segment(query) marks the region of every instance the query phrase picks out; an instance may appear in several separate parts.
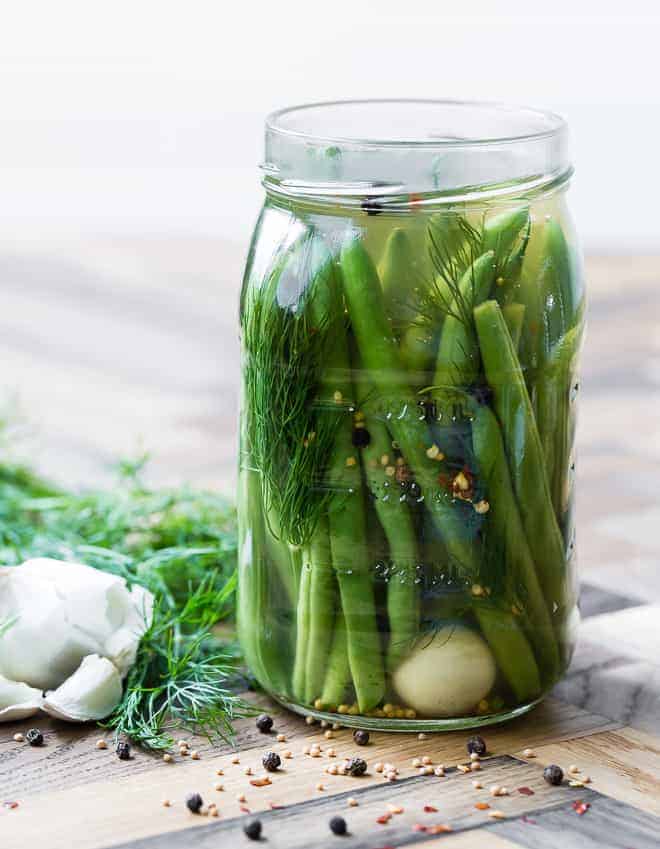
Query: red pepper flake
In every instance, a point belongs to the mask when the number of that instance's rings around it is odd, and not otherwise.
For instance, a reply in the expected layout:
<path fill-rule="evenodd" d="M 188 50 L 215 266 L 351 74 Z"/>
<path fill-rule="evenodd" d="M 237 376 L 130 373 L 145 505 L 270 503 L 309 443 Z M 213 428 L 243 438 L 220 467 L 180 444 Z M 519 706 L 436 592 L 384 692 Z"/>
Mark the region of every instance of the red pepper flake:
<path fill-rule="evenodd" d="M 379 824 L 387 824 L 391 818 L 391 814 L 387 813 L 380 816 L 375 820 Z"/>
<path fill-rule="evenodd" d="M 247 814 L 251 813 L 250 809 L 244 806 L 240 806 L 240 811 L 243 813 L 247 813 Z"/>
<path fill-rule="evenodd" d="M 425 805 L 423 809 L 425 813 L 434 813 L 438 811 L 439 810 L 435 807 L 431 805 Z"/>
<path fill-rule="evenodd" d="M 428 830 L 428 826 L 421 824 L 418 823 L 413 825 L 413 830 L 419 832 L 425 832 Z"/>
<path fill-rule="evenodd" d="M 269 777 L 259 778 L 250 780 L 250 785 L 257 787 L 261 787 L 269 785 L 272 783 Z"/>
<path fill-rule="evenodd" d="M 277 803 L 270 802 L 269 805 L 270 809 L 273 810 L 280 809 L 284 807 L 283 805 L 275 804 Z"/>
<path fill-rule="evenodd" d="M 535 794 L 535 792 L 530 788 L 526 786 L 525 786 L 518 788 L 518 792 L 523 795 L 528 796 L 536 795 Z"/>
<path fill-rule="evenodd" d="M 486 810 L 490 808 L 489 804 L 485 802 L 478 802 L 480 803 L 476 803 L 474 807 L 479 810 Z"/>
<path fill-rule="evenodd" d="M 527 824 L 537 825 L 537 821 L 528 817 L 524 814 L 521 818 L 521 821 Z"/>
<path fill-rule="evenodd" d="M 591 806 L 590 803 L 583 802 L 582 800 L 577 800 L 571 804 L 576 813 L 581 816 L 585 814 Z"/>
<path fill-rule="evenodd" d="M 19 807 L 19 802 L 15 801 L 7 801 L 3 802 L 3 807 L 10 809 L 15 809 Z"/>
<path fill-rule="evenodd" d="M 446 824 L 440 824 L 438 825 L 431 826 L 426 830 L 430 834 L 437 834 L 448 833 L 453 831 L 452 827 Z"/>

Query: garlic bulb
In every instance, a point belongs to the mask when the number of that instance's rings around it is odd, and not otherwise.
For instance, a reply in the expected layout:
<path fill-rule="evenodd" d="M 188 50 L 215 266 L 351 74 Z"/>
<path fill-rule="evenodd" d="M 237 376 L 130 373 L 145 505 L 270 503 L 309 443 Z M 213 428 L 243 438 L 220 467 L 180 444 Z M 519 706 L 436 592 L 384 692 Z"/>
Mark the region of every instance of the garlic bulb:
<path fill-rule="evenodd" d="M 59 717 L 79 721 L 101 718 L 109 713 L 121 697 L 121 681 L 134 662 L 139 642 L 151 619 L 153 599 L 149 592 L 135 585 L 130 591 L 123 578 L 105 573 L 82 564 L 71 563 L 45 558 L 28 560 L 19 566 L 0 568 L 0 622 L 8 623 L 0 635 L 0 721 L 15 718 L 21 704 L 32 705 L 33 712 L 39 708 Z M 47 691 L 44 700 L 41 691 Z"/>
<path fill-rule="evenodd" d="M 420 639 L 395 671 L 393 683 L 403 703 L 423 715 L 437 717 L 460 717 L 472 712 L 478 702 L 488 694 L 494 684 L 496 675 L 496 663 L 488 646 L 481 636 L 465 626 L 451 624 L 439 629 L 432 639 L 425 637 Z"/>

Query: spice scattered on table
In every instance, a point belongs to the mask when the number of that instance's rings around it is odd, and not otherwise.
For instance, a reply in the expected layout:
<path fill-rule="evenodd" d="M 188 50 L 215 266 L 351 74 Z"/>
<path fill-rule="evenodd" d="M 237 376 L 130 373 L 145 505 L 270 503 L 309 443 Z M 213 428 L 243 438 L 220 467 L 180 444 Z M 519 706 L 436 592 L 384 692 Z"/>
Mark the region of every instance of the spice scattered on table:
<path fill-rule="evenodd" d="M 25 739 L 23 734 L 19 732 L 13 735 L 13 740 L 18 743 L 23 742 Z"/>
<path fill-rule="evenodd" d="M 474 735 L 468 739 L 466 746 L 468 754 L 472 755 L 474 753 L 480 756 L 487 754 L 487 746 L 484 738 L 478 735 Z"/>
<path fill-rule="evenodd" d="M 347 834 L 347 826 L 346 822 L 344 818 L 340 816 L 333 816 L 329 822 L 329 827 L 333 834 L 340 836 Z"/>
<path fill-rule="evenodd" d="M 526 786 L 523 786 L 518 788 L 518 792 L 522 795 L 529 796 L 535 795 L 535 792 L 530 788 Z"/>
<path fill-rule="evenodd" d="M 12 810 L 17 809 L 19 806 L 19 802 L 15 801 L 6 801 L 2 803 L 2 806 L 7 809 Z"/>
<path fill-rule="evenodd" d="M 243 829 L 246 836 L 250 839 L 255 841 L 261 839 L 262 829 L 262 824 L 260 820 L 256 819 L 250 821 L 244 825 Z"/>
<path fill-rule="evenodd" d="M 363 729 L 356 729 L 353 734 L 354 741 L 357 745 L 364 746 L 368 744 L 370 737 L 369 732 Z"/>
<path fill-rule="evenodd" d="M 194 792 L 187 795 L 185 801 L 186 806 L 191 812 L 195 814 L 199 814 L 201 809 L 203 805 L 203 799 L 199 793 Z"/>
<path fill-rule="evenodd" d="M 560 786 L 564 777 L 563 770 L 558 765 L 552 764 L 544 768 L 543 777 L 546 782 L 554 786 Z"/>
<path fill-rule="evenodd" d="M 167 753 L 166 752 L 163 756 L 163 761 L 166 763 L 171 763 L 173 762 L 173 758 L 171 754 Z"/>
<path fill-rule="evenodd" d="M 272 729 L 274 722 L 273 718 L 269 715 L 264 713 L 258 716 L 255 721 L 255 725 L 260 732 L 265 734 L 269 733 Z"/>
<path fill-rule="evenodd" d="M 387 824 L 390 820 L 392 816 L 389 812 L 388 812 L 377 817 L 376 822 L 379 824 L 383 825 Z"/>
<path fill-rule="evenodd" d="M 358 777 L 365 774 L 367 769 L 367 764 L 365 760 L 357 756 L 346 761 L 344 767 L 345 773 L 354 777 Z"/>
<path fill-rule="evenodd" d="M 265 769 L 270 772 L 274 772 L 278 770 L 281 765 L 281 759 L 279 755 L 275 752 L 270 751 L 265 754 L 262 760 L 262 763 Z"/>
<path fill-rule="evenodd" d="M 273 784 L 271 780 L 268 776 L 263 776 L 265 777 L 255 778 L 250 780 L 250 785 L 257 787 L 261 787 Z"/>
<path fill-rule="evenodd" d="M 353 807 L 358 806 L 358 802 L 355 798 L 351 797 L 347 798 L 347 803 L 349 807 Z"/>
<path fill-rule="evenodd" d="M 41 746 L 44 742 L 44 738 L 43 734 L 40 730 L 36 728 L 31 728 L 24 737 L 31 746 Z"/>
<path fill-rule="evenodd" d="M 125 742 L 120 742 L 117 744 L 116 751 L 117 757 L 121 760 L 131 760 L 131 747 L 129 743 Z"/>
<path fill-rule="evenodd" d="M 530 759 L 536 757 L 536 754 L 534 750 L 530 748 L 526 748 L 523 752 L 523 757 Z"/>
<path fill-rule="evenodd" d="M 577 800 L 571 804 L 573 808 L 579 816 L 583 815 L 588 811 L 591 806 L 590 803 L 585 802 L 582 800 Z"/>
<path fill-rule="evenodd" d="M 434 813 L 438 811 L 439 810 L 435 807 L 431 805 L 425 805 L 422 810 L 426 813 Z"/>
<path fill-rule="evenodd" d="M 484 802 L 478 802 L 480 803 L 476 803 L 474 807 L 479 810 L 486 810 L 490 809 L 490 805 L 488 803 Z"/>

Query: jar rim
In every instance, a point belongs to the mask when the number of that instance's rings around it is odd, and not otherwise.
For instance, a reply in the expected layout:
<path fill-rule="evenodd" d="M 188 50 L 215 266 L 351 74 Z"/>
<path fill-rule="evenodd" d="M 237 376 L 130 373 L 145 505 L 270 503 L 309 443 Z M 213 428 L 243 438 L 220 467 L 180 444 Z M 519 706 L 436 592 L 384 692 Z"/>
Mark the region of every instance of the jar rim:
<path fill-rule="evenodd" d="M 365 147 L 391 147 L 456 148 L 520 143 L 551 138 L 567 131 L 567 123 L 561 115 L 552 111 L 501 102 L 444 98 L 367 98 L 309 102 L 275 110 L 268 114 L 265 121 L 266 132 L 313 142 L 358 145 Z M 313 130 L 296 129 L 286 125 L 284 120 L 316 110 L 327 113 L 332 109 L 356 108 L 367 109 L 373 106 L 404 107 L 429 107 L 487 111 L 495 114 L 521 118 L 525 116 L 547 124 L 546 128 L 533 131 L 502 133 L 473 138 L 445 137 L 435 135 L 425 138 L 383 138 L 333 133 L 320 133 Z"/>
<path fill-rule="evenodd" d="M 262 168 L 266 190 L 284 196 L 311 198 L 321 203 L 339 199 L 350 204 L 365 198 L 382 197 L 393 203 L 405 204 L 409 195 L 428 203 L 445 203 L 469 196 L 484 198 L 497 195 L 524 192 L 564 182 L 572 172 L 568 151 L 568 126 L 562 117 L 550 111 L 483 101 L 390 98 L 317 102 L 288 107 L 269 114 L 265 124 L 265 155 Z"/>

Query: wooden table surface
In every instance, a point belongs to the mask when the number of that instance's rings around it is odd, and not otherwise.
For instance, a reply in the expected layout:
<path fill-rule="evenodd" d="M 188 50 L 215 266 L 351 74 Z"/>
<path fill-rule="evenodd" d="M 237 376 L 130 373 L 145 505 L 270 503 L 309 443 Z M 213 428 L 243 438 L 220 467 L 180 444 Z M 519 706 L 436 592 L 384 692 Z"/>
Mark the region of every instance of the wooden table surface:
<path fill-rule="evenodd" d="M 490 752 L 479 772 L 465 775 L 455 766 L 466 763 L 466 732 L 417 736 L 374 733 L 368 746 L 358 750 L 346 729 L 326 741 L 322 730 L 270 706 L 286 743 L 260 734 L 249 719 L 238 724 L 239 765 L 232 762 L 233 748 L 194 741 L 201 759 L 175 758 L 173 765 L 139 751 L 130 762 L 119 761 L 111 750 L 96 750 L 99 729 L 39 720 L 47 744 L 37 749 L 12 739 L 34 722 L 0 725 L 0 849 L 99 849 L 103 847 L 233 847 L 250 844 L 241 831 L 248 810 L 262 818 L 265 844 L 272 847 L 392 847 L 418 843 L 424 846 L 561 849 L 600 847 L 657 848 L 660 838 L 660 451 L 660 259 L 651 257 L 595 257 L 587 261 L 591 294 L 588 337 L 582 373 L 578 517 L 584 618 L 579 647 L 568 675 L 545 703 L 523 719 L 484 731 Z M 157 482 L 190 481 L 231 491 L 234 479 L 237 354 L 235 306 L 241 259 L 235 248 L 205 239 L 152 239 L 0 246 L 0 325 L 1 389 L 10 400 L 18 390 L 18 410 L 29 425 L 26 452 L 44 469 L 70 484 L 109 483 L 111 461 L 144 445 L 154 455 L 151 476 Z M 576 765 L 592 779 L 586 786 L 551 788 L 542 781 L 542 765 Z M 294 753 L 267 786 L 255 787 L 245 768 L 261 776 L 260 756 L 269 749 Z M 325 767 L 357 753 L 369 762 L 368 774 L 360 779 L 325 773 Z M 184 806 L 185 794 L 195 791 L 218 806 L 220 817 L 194 816 Z M 419 776 L 410 759 L 426 755 L 447 767 L 445 777 Z M 350 834 L 339 841 L 326 825 L 336 813 L 346 817 Z M 400 778 L 390 784 L 374 769 L 379 761 L 394 763 Z M 487 790 L 493 783 L 508 787 L 510 795 L 492 798 Z M 324 749 L 316 759 L 302 753 L 314 741 Z M 529 746 L 537 756 L 522 757 Z"/>

